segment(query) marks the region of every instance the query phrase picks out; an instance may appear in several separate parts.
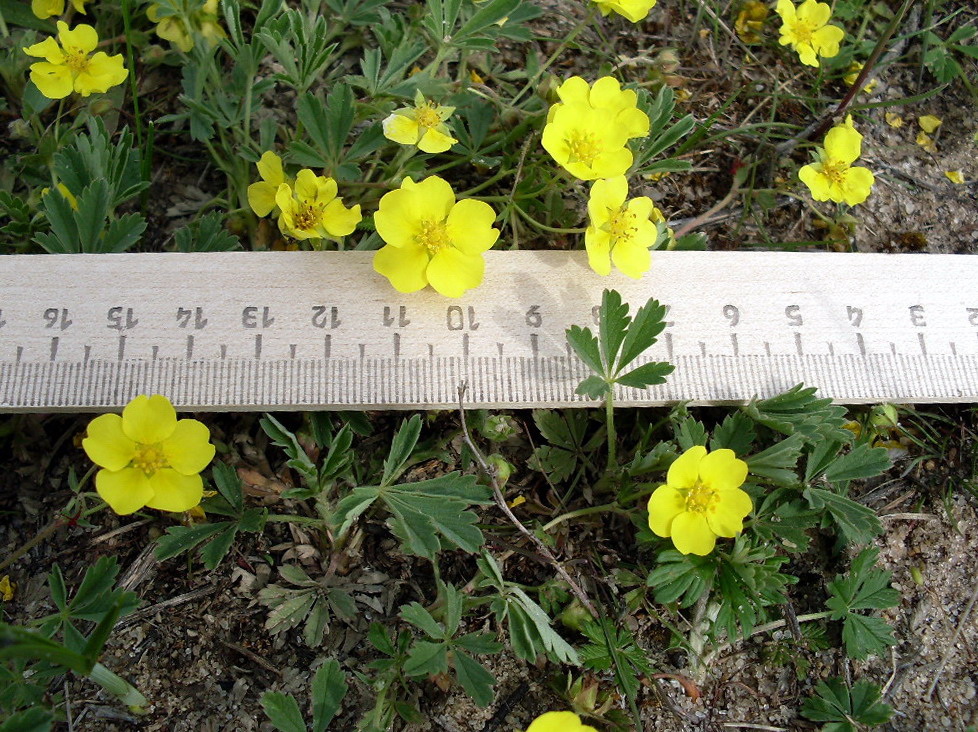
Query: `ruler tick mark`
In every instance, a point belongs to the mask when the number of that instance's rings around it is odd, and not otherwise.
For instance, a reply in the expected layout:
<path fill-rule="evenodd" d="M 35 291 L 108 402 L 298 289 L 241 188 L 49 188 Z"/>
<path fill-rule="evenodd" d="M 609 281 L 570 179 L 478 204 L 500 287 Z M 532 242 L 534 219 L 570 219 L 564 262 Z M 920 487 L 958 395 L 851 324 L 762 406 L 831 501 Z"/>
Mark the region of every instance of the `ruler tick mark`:
<path fill-rule="evenodd" d="M 957 356 L 957 352 L 956 343 L 952 341 L 949 344 L 952 355 Z"/>
<path fill-rule="evenodd" d="M 156 360 L 158 358 L 159 346 L 155 345 L 151 347 L 151 356 L 152 360 Z"/>
<path fill-rule="evenodd" d="M 258 359 L 261 355 L 262 351 L 262 334 L 255 334 L 255 345 L 254 358 Z"/>
<path fill-rule="evenodd" d="M 918 341 L 921 351 L 922 355 L 927 356 L 927 349 L 925 341 L 925 337 L 923 333 L 917 333 Z"/>
<path fill-rule="evenodd" d="M 119 335 L 119 339 L 117 356 L 117 360 L 120 361 L 124 360 L 125 354 L 126 340 L 127 336 L 123 335 Z"/>
<path fill-rule="evenodd" d="M 699 344 L 701 355 L 705 357 L 706 355 L 706 347 L 705 342 L 700 341 Z"/>
<path fill-rule="evenodd" d="M 671 333 L 667 332 L 664 334 L 665 338 L 667 350 L 667 355 L 668 361 L 673 362 L 673 338 Z"/>
<path fill-rule="evenodd" d="M 804 355 L 801 332 L 794 332 L 794 340 L 796 351 L 799 356 Z"/>
<path fill-rule="evenodd" d="M 290 344 L 289 346 L 290 358 L 293 359 L 297 356 L 296 355 L 297 344 Z"/>
<path fill-rule="evenodd" d="M 428 354 L 429 358 L 433 358 L 434 356 L 434 348 L 433 344 L 428 344 Z"/>
<path fill-rule="evenodd" d="M 186 345 L 186 359 L 188 360 L 192 359 L 193 355 L 194 345 L 194 335 L 188 335 Z"/>
<path fill-rule="evenodd" d="M 864 336 L 860 333 L 857 333 L 856 336 L 858 346 L 860 351 L 860 355 L 865 357 L 867 353 L 866 349 Z"/>
<path fill-rule="evenodd" d="M 393 333 L 393 344 L 394 358 L 396 359 L 400 358 L 401 338 L 400 333 Z"/>
<path fill-rule="evenodd" d="M 91 345 L 84 345 L 84 349 L 83 361 L 86 365 L 90 359 L 91 349 Z"/>
<path fill-rule="evenodd" d="M 739 356 L 739 345 L 738 338 L 736 333 L 731 333 L 730 335 L 734 356 Z M 705 356 L 705 350 L 704 353 Z"/>
<path fill-rule="evenodd" d="M 222 359 L 226 359 L 227 353 L 227 345 L 222 344 L 220 347 L 220 358 Z"/>
<path fill-rule="evenodd" d="M 896 350 L 896 346 L 894 342 L 890 342 L 889 344 L 892 355 L 896 355 L 897 351 Z"/>
<path fill-rule="evenodd" d="M 504 348 L 504 344 L 500 342 L 497 342 L 497 346 L 498 354 L 501 358 L 503 356 Z"/>
<path fill-rule="evenodd" d="M 331 356 L 331 335 L 324 335 L 324 358 L 329 359 Z"/>
<path fill-rule="evenodd" d="M 362 344 L 358 344 L 359 348 L 359 358 L 361 359 L 365 358 L 365 354 L 366 344 L 360 343 Z"/>
<path fill-rule="evenodd" d="M 530 341 L 533 358 L 539 358 L 539 335 L 535 333 L 530 333 Z"/>
<path fill-rule="evenodd" d="M 57 353 L 60 339 L 59 337 L 52 337 L 50 347 L 50 355 L 49 360 L 53 362 L 56 358 Z"/>
<path fill-rule="evenodd" d="M 834 345 L 831 342 L 827 342 L 828 349 L 830 357 L 835 355 L 834 349 Z"/>
<path fill-rule="evenodd" d="M 763 344 L 764 346 L 766 356 L 771 356 L 772 354 L 771 355 L 770 343 L 766 341 L 765 340 Z"/>
<path fill-rule="evenodd" d="M 23 353 L 23 347 L 21 346 L 17 346 L 16 353 L 16 362 L 19 363 L 21 362 Z"/>
<path fill-rule="evenodd" d="M 463 335 L 462 343 L 463 349 L 463 357 L 468 358 L 470 354 L 469 355 L 470 341 L 470 337 L 467 333 Z"/>

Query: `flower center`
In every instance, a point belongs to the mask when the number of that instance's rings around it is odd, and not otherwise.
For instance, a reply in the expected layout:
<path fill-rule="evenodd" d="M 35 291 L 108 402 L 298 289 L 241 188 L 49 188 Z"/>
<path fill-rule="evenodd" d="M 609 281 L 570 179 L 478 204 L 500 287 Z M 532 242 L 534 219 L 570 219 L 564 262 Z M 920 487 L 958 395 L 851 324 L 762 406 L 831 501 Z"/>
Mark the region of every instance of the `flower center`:
<path fill-rule="evenodd" d="M 718 496 L 716 491 L 698 481 L 690 488 L 686 496 L 686 512 L 704 513 L 708 511 L 712 512 L 716 510 L 716 505 L 718 502 Z"/>
<path fill-rule="evenodd" d="M 305 202 L 300 202 L 294 214 L 296 229 L 306 231 L 315 229 L 319 221 L 318 208 Z"/>
<path fill-rule="evenodd" d="M 830 162 L 823 163 L 822 172 L 834 185 L 843 185 L 849 165 L 842 162 L 830 161 Z"/>
<path fill-rule="evenodd" d="M 418 125 L 423 128 L 428 129 L 438 126 L 442 121 L 434 107 L 430 103 L 426 103 L 422 106 L 417 108 L 417 115 L 416 120 Z"/>
<path fill-rule="evenodd" d="M 69 47 L 64 48 L 65 57 L 64 64 L 72 71 L 76 73 L 81 73 L 87 70 L 89 65 L 89 61 L 88 54 L 80 50 Z"/>
<path fill-rule="evenodd" d="M 609 219 L 605 226 L 606 230 L 615 244 L 620 241 L 629 239 L 634 236 L 637 231 L 636 222 L 636 215 L 627 210 L 624 206 L 616 210 L 609 209 Z"/>
<path fill-rule="evenodd" d="M 157 471 L 163 468 L 168 467 L 168 463 L 161 447 L 158 443 L 150 445 L 138 445 L 137 452 L 131 463 L 132 466 L 144 472 L 147 476 L 151 476 Z"/>
<path fill-rule="evenodd" d="M 417 243 L 426 248 L 429 254 L 433 255 L 443 248 L 450 245 L 446 227 L 444 223 L 440 221 L 422 220 L 420 230 L 416 238 Z"/>
<path fill-rule="evenodd" d="M 813 34 L 816 29 L 814 22 L 803 20 L 797 20 L 793 30 L 797 43 L 802 44 L 807 44 L 811 45 Z"/>
<path fill-rule="evenodd" d="M 594 133 L 587 131 L 573 130 L 567 140 L 567 144 L 569 149 L 569 162 L 574 163 L 581 162 L 587 165 L 591 165 L 600 152 L 600 147 L 598 142 L 595 138 Z"/>

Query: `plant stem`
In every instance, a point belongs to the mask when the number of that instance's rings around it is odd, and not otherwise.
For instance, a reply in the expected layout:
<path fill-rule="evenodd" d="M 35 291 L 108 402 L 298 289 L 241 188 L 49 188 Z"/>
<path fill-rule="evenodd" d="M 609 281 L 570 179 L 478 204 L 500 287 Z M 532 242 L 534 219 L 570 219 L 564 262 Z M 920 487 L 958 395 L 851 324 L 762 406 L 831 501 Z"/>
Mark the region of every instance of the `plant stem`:
<path fill-rule="evenodd" d="M 612 388 L 609 384 L 609 389 L 605 403 L 606 421 L 606 430 L 608 445 L 608 456 L 607 473 L 617 468 L 617 462 L 616 447 L 617 437 L 614 422 L 614 409 Z"/>
<path fill-rule="evenodd" d="M 542 531 L 547 532 L 561 523 L 574 518 L 608 512 L 624 515 L 630 514 L 616 503 L 611 503 L 580 509 L 565 513 L 553 519 L 542 527 Z"/>
<path fill-rule="evenodd" d="M 147 698 L 127 681 L 108 669 L 100 663 L 96 663 L 87 676 L 87 678 L 101 686 L 106 690 L 116 696 L 122 703 L 126 704 L 130 711 L 136 714 L 144 714 L 144 708 L 148 703 Z"/>
<path fill-rule="evenodd" d="M 586 232 L 584 228 L 561 228 L 551 227 L 540 222 L 534 219 L 517 204 L 515 202 L 510 205 L 518 214 L 534 227 L 546 232 L 564 234 L 578 234 Z"/>

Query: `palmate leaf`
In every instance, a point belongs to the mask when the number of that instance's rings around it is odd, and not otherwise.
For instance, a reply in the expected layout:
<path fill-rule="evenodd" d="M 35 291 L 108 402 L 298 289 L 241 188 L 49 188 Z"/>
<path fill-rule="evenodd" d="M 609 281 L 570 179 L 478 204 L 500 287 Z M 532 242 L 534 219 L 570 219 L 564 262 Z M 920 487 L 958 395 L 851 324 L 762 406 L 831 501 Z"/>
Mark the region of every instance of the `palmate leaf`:
<path fill-rule="evenodd" d="M 846 421 L 845 407 L 833 404 L 830 398 L 819 398 L 815 396 L 817 389 L 798 384 L 787 392 L 765 400 L 753 401 L 744 408 L 744 412 L 754 420 L 786 435 L 801 434 L 807 442 L 815 444 L 826 439 L 848 444 L 852 442 L 853 434 L 843 426 Z"/>
<path fill-rule="evenodd" d="M 882 524 L 873 510 L 846 497 L 824 489 L 809 487 L 803 493 L 811 508 L 828 513 L 840 529 L 847 541 L 857 544 L 865 544 L 883 532 Z"/>
<path fill-rule="evenodd" d="M 475 476 L 454 473 L 415 483 L 386 486 L 357 487 L 341 501 L 333 518 L 342 535 L 357 517 L 378 500 L 391 515 L 391 528 L 401 541 L 404 551 L 433 560 L 440 548 L 442 540 L 455 547 L 471 553 L 477 552 L 483 543 L 483 533 L 475 526 L 478 516 L 467 508 L 472 505 L 487 505 L 492 502 L 489 488 L 478 484 Z"/>
<path fill-rule="evenodd" d="M 879 552 L 872 547 L 863 550 L 853 561 L 848 576 L 838 575 L 828 586 L 830 596 L 825 605 L 832 611 L 831 619 L 844 621 L 843 637 L 848 655 L 856 659 L 863 659 L 872 654 L 880 654 L 888 646 L 896 644 L 892 628 L 882 619 L 858 614 L 857 610 L 883 609 L 895 606 L 899 603 L 900 595 L 890 584 L 891 573 L 875 567 Z"/>
<path fill-rule="evenodd" d="M 886 723 L 892 715 L 892 707 L 880 701 L 880 688 L 866 681 L 858 681 L 850 690 L 842 679 L 833 678 L 817 683 L 814 696 L 806 700 L 802 709 L 802 715 L 814 721 L 831 723 L 822 727 L 822 731 L 839 732 L 857 732 L 867 726 L 873 726 Z"/>

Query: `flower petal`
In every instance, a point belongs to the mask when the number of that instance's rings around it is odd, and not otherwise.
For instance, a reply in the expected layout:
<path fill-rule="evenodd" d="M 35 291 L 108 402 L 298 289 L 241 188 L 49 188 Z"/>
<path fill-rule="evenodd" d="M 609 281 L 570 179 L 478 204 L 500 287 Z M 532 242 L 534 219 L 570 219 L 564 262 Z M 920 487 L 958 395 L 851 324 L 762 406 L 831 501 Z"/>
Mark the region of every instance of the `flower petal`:
<path fill-rule="evenodd" d="M 390 140 L 405 145 L 413 145 L 417 144 L 420 134 L 420 127 L 416 120 L 410 117 L 397 113 L 393 113 L 383 120 L 382 125 L 384 136 Z"/>
<path fill-rule="evenodd" d="M 387 278 L 395 289 L 403 293 L 410 293 L 423 289 L 428 283 L 426 272 L 430 259 L 425 249 L 417 245 L 406 246 L 400 247 L 388 244 L 376 252 L 373 261 L 374 270 Z"/>
<path fill-rule="evenodd" d="M 136 454 L 136 444 L 122 431 L 122 417 L 117 414 L 104 414 L 97 417 L 90 422 L 87 429 L 87 437 L 82 440 L 82 447 L 90 459 L 97 465 L 110 471 L 118 471 L 127 466 Z"/>
<path fill-rule="evenodd" d="M 345 236 L 351 234 L 362 219 L 360 205 L 357 204 L 350 208 L 345 207 L 340 198 L 333 198 L 323 211 L 322 218 L 323 226 L 331 236 Z"/>
<path fill-rule="evenodd" d="M 445 180 L 437 176 L 429 176 L 417 184 L 416 189 L 423 205 L 419 213 L 421 219 L 428 219 L 436 221 L 445 221 L 449 215 L 456 202 L 455 194 L 450 184 Z"/>
<path fill-rule="evenodd" d="M 201 472 L 213 459 L 215 452 L 215 446 L 209 443 L 210 437 L 209 429 L 202 423 L 194 419 L 180 419 L 177 423 L 173 432 L 162 444 L 162 450 L 169 466 L 181 474 L 189 475 Z"/>
<path fill-rule="evenodd" d="M 62 99 L 70 95 L 73 90 L 73 80 L 71 72 L 66 66 L 53 64 L 46 62 L 39 62 L 31 65 L 30 79 L 44 96 L 53 100 Z"/>
<path fill-rule="evenodd" d="M 276 208 L 276 196 L 278 185 L 272 185 L 271 183 L 262 181 L 254 183 L 248 186 L 247 193 L 249 205 L 257 216 L 262 217 L 266 216 Z"/>
<path fill-rule="evenodd" d="M 165 511 L 176 512 L 186 511 L 200 504 L 203 493 L 203 483 L 199 474 L 183 475 L 174 470 L 166 468 L 156 471 L 149 479 L 149 483 L 154 493 L 153 497 L 145 503 L 147 507 Z"/>
<path fill-rule="evenodd" d="M 706 516 L 710 529 L 718 536 L 733 538 L 743 530 L 743 519 L 753 510 L 753 504 L 751 498 L 745 491 L 736 488 L 728 490 L 721 490 Z"/>
<path fill-rule="evenodd" d="M 667 483 L 676 488 L 691 488 L 699 478 L 699 464 L 707 453 L 706 447 L 698 445 L 688 449 L 671 464 L 667 474 Z"/>
<path fill-rule="evenodd" d="M 283 167 L 281 158 L 276 153 L 269 151 L 265 151 L 257 163 L 257 169 L 263 181 L 268 184 L 273 188 L 277 188 L 281 183 L 285 182 Z"/>
<path fill-rule="evenodd" d="M 374 215 L 374 223 L 379 236 L 389 245 L 396 247 L 417 247 L 417 237 L 420 232 L 422 195 L 418 190 L 418 186 L 408 177 L 401 183 L 401 188 L 387 193 L 380 200 L 379 209 Z"/>
<path fill-rule="evenodd" d="M 76 75 L 73 88 L 83 96 L 87 96 L 93 93 L 104 93 L 110 88 L 123 82 L 128 75 L 128 71 L 124 68 L 121 54 L 109 56 L 103 52 L 97 52 L 91 58 L 87 66 Z"/>
<path fill-rule="evenodd" d="M 628 184 L 624 174 L 614 177 L 598 180 L 593 183 L 590 191 L 588 203 L 588 211 L 593 225 L 599 227 L 606 223 L 611 212 L 618 211 L 625 203 L 628 192 Z"/>
<path fill-rule="evenodd" d="M 685 511 L 685 497 L 675 488 L 668 485 L 661 485 L 653 493 L 648 500 L 649 527 L 658 536 L 666 538 L 671 537 L 671 527 L 674 519 L 681 513 Z"/>
<path fill-rule="evenodd" d="M 875 181 L 875 177 L 869 169 L 859 166 L 848 169 L 842 185 L 844 202 L 851 206 L 856 205 L 865 201 L 871 193 L 871 189 Z"/>
<path fill-rule="evenodd" d="M 581 77 L 577 76 L 572 76 L 563 82 L 557 89 L 557 94 L 563 103 L 572 103 L 589 104 L 590 87 L 586 81 Z"/>
<path fill-rule="evenodd" d="M 648 248 L 632 238 L 616 243 L 611 252 L 612 261 L 619 271 L 631 278 L 638 279 L 651 268 L 651 255 Z"/>
<path fill-rule="evenodd" d="M 729 449 L 718 449 L 703 457 L 699 465 L 700 480 L 714 490 L 727 490 L 737 488 L 742 485 L 747 476 L 748 468 L 747 463 L 737 458 L 734 452 Z"/>
<path fill-rule="evenodd" d="M 451 243 L 461 252 L 468 255 L 478 255 L 493 247 L 499 236 L 499 230 L 492 227 L 497 215 L 490 205 L 484 202 L 471 199 L 464 199 L 456 203 L 449 214 L 446 223 L 446 232 Z"/>
<path fill-rule="evenodd" d="M 831 181 L 822 171 L 821 164 L 810 164 L 802 167 L 798 173 L 799 179 L 807 185 L 813 197 L 817 201 L 823 201 L 828 200 L 831 194 Z"/>
<path fill-rule="evenodd" d="M 676 516 L 672 523 L 672 540 L 678 551 L 684 554 L 695 554 L 703 557 L 713 551 L 716 541 L 716 537 L 703 514 L 695 512 L 683 512 Z"/>
<path fill-rule="evenodd" d="M 100 470 L 96 475 L 96 491 L 115 513 L 122 515 L 128 515 L 144 507 L 153 497 L 153 491 L 148 478 L 144 472 L 136 468 L 125 468 L 119 471 Z"/>
<path fill-rule="evenodd" d="M 176 412 L 170 401 L 165 396 L 157 395 L 150 396 L 138 395 L 124 409 L 122 415 L 122 429 L 129 438 L 138 443 L 145 444 L 158 444 L 172 435 L 177 425 Z"/>
<path fill-rule="evenodd" d="M 52 64 L 62 64 L 65 59 L 64 53 L 55 38 L 49 37 L 42 41 L 22 49 L 25 54 L 36 57 L 40 57 Z"/>
<path fill-rule="evenodd" d="M 591 225 L 585 230 L 585 246 L 588 257 L 588 263 L 592 270 L 603 277 L 609 275 L 611 270 L 611 249 L 610 236 L 605 232 Z"/>
<path fill-rule="evenodd" d="M 445 247 L 434 254 L 427 268 L 427 276 L 430 283 L 435 290 L 446 297 L 459 297 L 467 290 L 479 286 L 482 282 L 484 274 L 485 264 L 481 255 L 468 255 L 452 247 Z"/>
<path fill-rule="evenodd" d="M 417 143 L 418 148 L 422 151 L 428 153 L 440 153 L 449 150 L 458 140 L 443 132 L 436 128 L 432 127 L 425 132 Z"/>
<path fill-rule="evenodd" d="M 58 39 L 66 51 L 70 48 L 80 51 L 87 54 L 95 50 L 98 45 L 98 36 L 96 30 L 90 25 L 84 24 L 80 24 L 71 29 L 62 21 L 58 21 L 57 25 L 58 29 Z"/>

